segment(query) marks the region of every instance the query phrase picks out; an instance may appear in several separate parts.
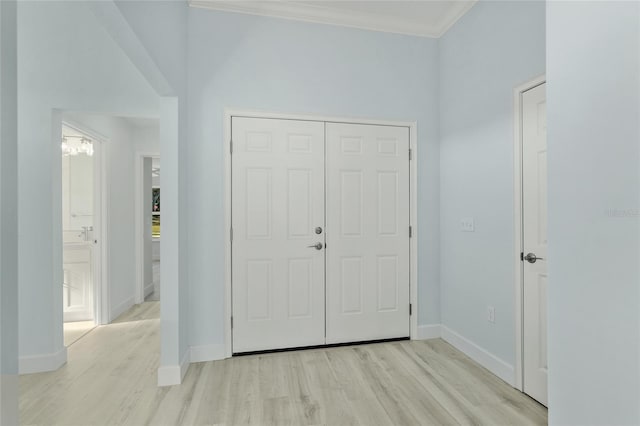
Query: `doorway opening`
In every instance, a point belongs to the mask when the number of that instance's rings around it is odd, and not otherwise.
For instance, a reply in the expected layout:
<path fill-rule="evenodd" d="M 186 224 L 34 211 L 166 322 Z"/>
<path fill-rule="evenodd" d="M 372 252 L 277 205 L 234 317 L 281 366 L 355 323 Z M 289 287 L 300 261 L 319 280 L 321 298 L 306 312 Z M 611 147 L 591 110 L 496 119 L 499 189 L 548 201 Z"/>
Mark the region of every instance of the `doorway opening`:
<path fill-rule="evenodd" d="M 160 157 L 158 153 L 138 153 L 136 160 L 137 178 L 136 201 L 136 219 L 137 229 L 136 234 L 137 255 L 138 261 L 136 303 L 155 301 L 160 301 L 160 244 L 162 232 L 161 209 L 161 193 L 160 178 L 161 168 Z"/>
<path fill-rule="evenodd" d="M 62 186 L 63 292 L 64 345 L 68 347 L 94 328 L 98 322 L 98 316 L 100 303 L 102 239 L 100 235 L 102 224 L 101 204 L 102 196 L 101 162 L 102 150 L 101 142 L 98 138 L 79 128 L 63 122 L 61 138 Z"/>

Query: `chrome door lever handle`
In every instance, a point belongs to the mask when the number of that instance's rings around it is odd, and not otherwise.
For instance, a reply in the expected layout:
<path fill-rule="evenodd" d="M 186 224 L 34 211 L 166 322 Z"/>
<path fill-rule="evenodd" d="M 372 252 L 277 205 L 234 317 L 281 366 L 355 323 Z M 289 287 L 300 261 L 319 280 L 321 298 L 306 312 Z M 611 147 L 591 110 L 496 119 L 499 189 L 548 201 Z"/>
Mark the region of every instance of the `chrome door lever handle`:
<path fill-rule="evenodd" d="M 538 260 L 544 260 L 544 258 L 537 257 L 534 253 L 528 253 L 527 255 L 523 257 L 523 260 L 525 260 L 529 262 L 530 263 L 534 263 Z"/>
<path fill-rule="evenodd" d="M 317 243 L 313 245 L 308 246 L 308 248 L 315 248 L 317 250 L 321 250 L 323 248 L 323 244 L 320 242 Z"/>

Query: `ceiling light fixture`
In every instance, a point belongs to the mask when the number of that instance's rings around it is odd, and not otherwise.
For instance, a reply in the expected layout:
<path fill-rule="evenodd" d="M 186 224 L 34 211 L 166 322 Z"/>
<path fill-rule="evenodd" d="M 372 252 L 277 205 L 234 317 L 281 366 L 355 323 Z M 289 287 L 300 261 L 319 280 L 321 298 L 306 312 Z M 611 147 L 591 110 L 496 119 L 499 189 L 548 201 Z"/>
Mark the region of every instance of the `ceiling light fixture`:
<path fill-rule="evenodd" d="M 75 156 L 81 154 L 85 154 L 89 156 L 92 156 L 94 152 L 92 140 L 89 139 L 83 136 L 71 136 L 63 135 L 62 140 L 61 146 L 62 152 L 64 156 Z"/>

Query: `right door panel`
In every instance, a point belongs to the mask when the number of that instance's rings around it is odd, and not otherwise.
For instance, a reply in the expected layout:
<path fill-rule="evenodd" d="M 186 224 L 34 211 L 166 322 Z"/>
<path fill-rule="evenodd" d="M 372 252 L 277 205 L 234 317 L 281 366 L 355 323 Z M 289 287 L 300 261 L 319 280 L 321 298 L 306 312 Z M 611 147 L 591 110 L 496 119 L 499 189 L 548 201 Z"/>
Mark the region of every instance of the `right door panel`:
<path fill-rule="evenodd" d="M 410 257 L 409 226 L 409 128 L 354 124 L 326 123 L 327 230 L 326 275 L 326 344 L 404 337 L 409 337 L 409 261 Z"/>

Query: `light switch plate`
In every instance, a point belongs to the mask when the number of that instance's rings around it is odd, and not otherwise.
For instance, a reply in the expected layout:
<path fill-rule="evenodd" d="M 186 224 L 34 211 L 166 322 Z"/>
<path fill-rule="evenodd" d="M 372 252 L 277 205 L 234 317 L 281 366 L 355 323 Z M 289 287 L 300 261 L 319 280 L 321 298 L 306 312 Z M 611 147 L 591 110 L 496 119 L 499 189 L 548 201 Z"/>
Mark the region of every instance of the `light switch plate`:
<path fill-rule="evenodd" d="M 473 232 L 475 231 L 474 220 L 473 218 L 462 218 L 461 221 L 461 231 L 464 232 Z"/>

